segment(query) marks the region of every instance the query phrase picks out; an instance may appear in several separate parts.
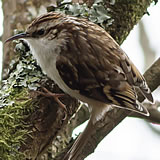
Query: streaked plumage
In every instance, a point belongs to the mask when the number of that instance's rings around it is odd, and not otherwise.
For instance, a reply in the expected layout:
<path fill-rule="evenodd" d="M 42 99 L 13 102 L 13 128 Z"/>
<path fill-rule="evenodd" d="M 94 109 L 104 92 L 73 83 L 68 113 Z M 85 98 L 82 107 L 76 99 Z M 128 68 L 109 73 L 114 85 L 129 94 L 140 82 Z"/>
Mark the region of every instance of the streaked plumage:
<path fill-rule="evenodd" d="M 29 44 L 33 54 L 43 70 L 50 78 L 56 82 L 63 91 L 80 100 L 89 104 L 92 108 L 91 117 L 87 127 L 72 147 L 63 160 L 76 160 L 81 152 L 81 150 L 85 144 L 85 140 L 94 129 L 94 123 L 101 118 L 108 109 L 108 104 L 113 104 L 118 107 L 137 112 L 144 115 L 149 115 L 148 111 L 137 101 L 137 96 L 134 88 L 140 89 L 143 94 L 149 101 L 153 102 L 152 96 L 143 76 L 140 73 L 124 52 L 108 33 L 103 29 L 97 25 L 84 19 L 68 16 L 56 12 L 43 15 L 32 22 L 32 24 L 27 28 L 26 32 L 28 36 L 27 37 L 23 37 Z"/>

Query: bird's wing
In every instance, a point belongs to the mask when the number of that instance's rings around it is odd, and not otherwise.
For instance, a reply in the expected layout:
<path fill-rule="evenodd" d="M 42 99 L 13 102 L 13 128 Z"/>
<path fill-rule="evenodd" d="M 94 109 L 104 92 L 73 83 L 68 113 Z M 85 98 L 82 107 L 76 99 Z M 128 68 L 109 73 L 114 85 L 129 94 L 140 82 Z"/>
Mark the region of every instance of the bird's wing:
<path fill-rule="evenodd" d="M 66 40 L 66 46 L 62 48 L 61 52 L 57 59 L 56 67 L 61 77 L 68 87 L 74 90 L 78 90 L 80 94 L 89 98 L 103 102 L 109 104 L 114 104 L 122 107 L 123 108 L 138 112 L 145 115 L 148 115 L 148 111 L 139 103 L 138 103 L 136 94 L 135 87 L 139 88 L 146 97 L 151 101 L 153 101 L 153 99 L 149 89 L 143 77 L 127 56 L 121 49 L 118 45 L 103 29 L 92 23 L 85 21 L 81 20 L 81 24 L 77 22 L 75 26 L 72 20 L 71 25 L 67 24 L 64 28 L 68 27 L 67 33 L 68 37 Z M 86 128 L 83 133 L 79 136 L 71 148 L 64 157 L 63 160 L 78 160 L 79 156 L 81 153 L 85 144 L 86 144 L 89 137 L 94 131 L 94 121 L 99 115 L 99 113 L 106 109 L 107 105 L 103 107 L 98 106 L 94 106 L 92 112 L 91 117 Z M 93 110 L 98 107 L 99 111 Z"/>
<path fill-rule="evenodd" d="M 139 88 L 142 91 L 143 95 L 151 101 L 153 100 L 150 90 L 147 85 L 143 77 L 134 65 L 127 56 L 113 39 L 104 31 L 100 28 L 96 28 L 96 35 L 95 32 L 95 26 L 89 26 L 91 27 L 82 28 L 77 32 L 72 29 L 72 35 L 68 33 L 67 48 L 64 49 L 65 51 L 62 50 L 60 55 L 57 59 L 57 68 L 61 77 L 64 81 L 71 89 L 75 90 L 79 90 L 80 94 L 85 96 L 102 102 L 114 104 L 122 107 L 123 108 L 139 112 L 143 114 L 147 114 L 147 111 L 138 103 L 135 91 L 135 87 Z"/>

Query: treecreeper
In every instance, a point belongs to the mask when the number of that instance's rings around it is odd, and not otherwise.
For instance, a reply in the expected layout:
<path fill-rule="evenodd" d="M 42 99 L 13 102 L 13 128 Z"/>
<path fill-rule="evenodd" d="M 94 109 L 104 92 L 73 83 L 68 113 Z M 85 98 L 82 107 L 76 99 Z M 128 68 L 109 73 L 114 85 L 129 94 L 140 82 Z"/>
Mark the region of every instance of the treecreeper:
<path fill-rule="evenodd" d="M 144 96 L 150 101 L 153 102 L 153 98 L 150 90 L 144 78 L 126 54 L 109 34 L 101 27 L 87 20 L 70 16 L 55 12 L 50 12 L 35 19 L 28 27 L 25 32 L 13 36 L 6 40 L 7 43 L 12 40 L 21 39 L 27 42 L 33 55 L 42 69 L 64 92 L 77 99 L 88 104 L 91 109 L 90 119 L 86 128 L 80 135 L 62 160 L 78 160 L 86 141 L 94 129 L 95 123 L 103 117 L 107 111 L 109 111 L 111 105 L 139 113 L 143 115 L 149 116 L 149 113 L 145 107 L 137 100 L 137 96 L 135 88 L 139 89 Z M 57 95 L 56 99 L 60 106 L 64 106 L 59 100 Z"/>

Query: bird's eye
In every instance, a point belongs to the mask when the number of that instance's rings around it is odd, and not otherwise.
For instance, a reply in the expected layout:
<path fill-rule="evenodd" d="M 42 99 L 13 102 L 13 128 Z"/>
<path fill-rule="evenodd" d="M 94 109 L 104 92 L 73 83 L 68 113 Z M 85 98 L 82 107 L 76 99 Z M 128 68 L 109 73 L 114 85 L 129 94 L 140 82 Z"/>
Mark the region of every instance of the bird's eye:
<path fill-rule="evenodd" d="M 40 36 L 44 34 L 45 33 L 44 29 L 39 29 L 41 30 L 38 30 L 36 34 Z"/>

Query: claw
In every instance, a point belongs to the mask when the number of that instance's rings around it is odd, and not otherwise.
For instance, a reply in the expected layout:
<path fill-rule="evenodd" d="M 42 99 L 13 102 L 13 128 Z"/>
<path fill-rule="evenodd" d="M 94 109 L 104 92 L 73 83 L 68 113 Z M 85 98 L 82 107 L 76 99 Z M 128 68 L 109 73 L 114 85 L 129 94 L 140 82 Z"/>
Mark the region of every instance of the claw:
<path fill-rule="evenodd" d="M 53 98 L 59 105 L 59 106 L 63 108 L 65 112 L 65 117 L 63 119 L 64 121 L 67 117 L 67 109 L 65 105 L 59 100 L 59 98 L 65 96 L 65 94 L 61 93 L 53 93 L 46 89 L 47 88 L 42 87 L 42 89 L 44 92 L 39 91 L 35 91 L 37 92 L 41 95 L 45 96 L 46 97 L 53 97 Z"/>

